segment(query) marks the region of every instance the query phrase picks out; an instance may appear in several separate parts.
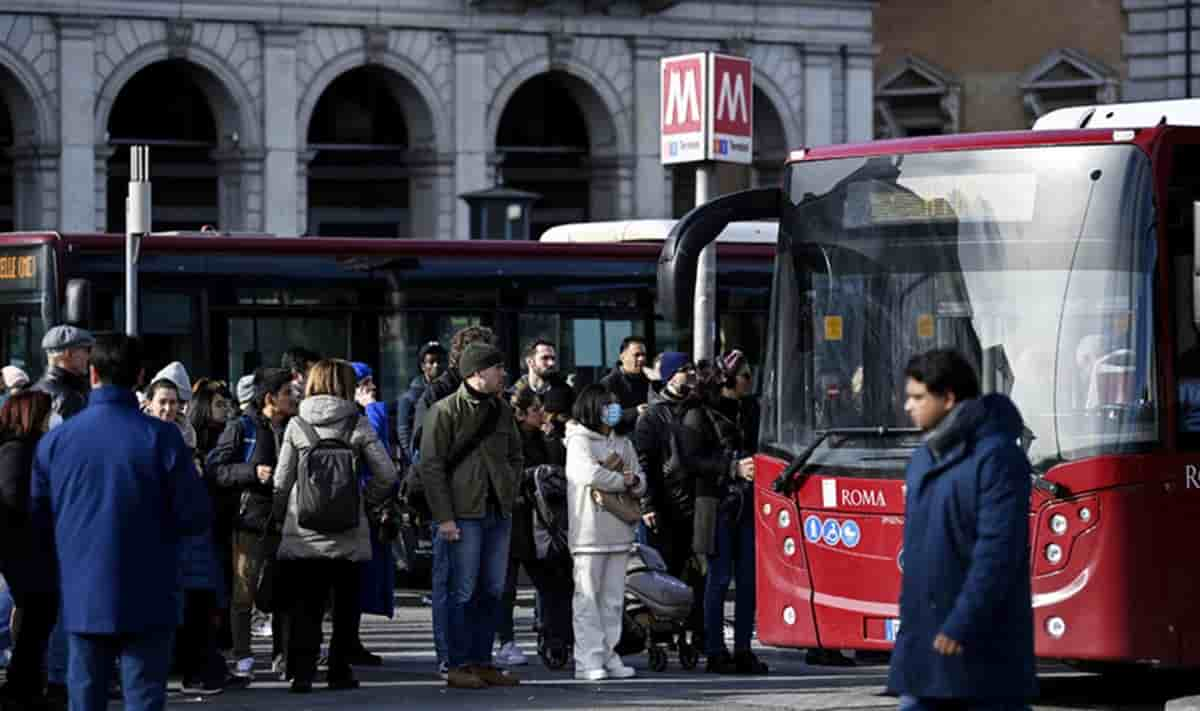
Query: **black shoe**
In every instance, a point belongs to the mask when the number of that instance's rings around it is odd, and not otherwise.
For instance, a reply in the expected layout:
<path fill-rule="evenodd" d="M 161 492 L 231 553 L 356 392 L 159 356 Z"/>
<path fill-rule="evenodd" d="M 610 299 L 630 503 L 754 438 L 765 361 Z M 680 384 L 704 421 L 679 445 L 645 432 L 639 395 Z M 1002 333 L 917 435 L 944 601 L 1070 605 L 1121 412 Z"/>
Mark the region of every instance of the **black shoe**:
<path fill-rule="evenodd" d="M 184 679 L 182 686 L 182 691 L 184 695 L 205 697 L 220 694 L 224 689 L 224 684 L 219 681 L 202 681 L 198 679 Z"/>
<path fill-rule="evenodd" d="M 312 684 L 311 680 L 294 679 L 288 692 L 296 694 L 307 694 L 312 692 Z"/>
<path fill-rule="evenodd" d="M 744 675 L 765 675 L 769 673 L 769 666 L 758 658 L 751 650 L 743 650 L 735 653 L 733 658 L 736 669 L 736 673 Z"/>
<path fill-rule="evenodd" d="M 727 651 L 723 651 L 716 655 L 708 656 L 706 664 L 706 672 L 718 674 L 733 674 L 738 670 L 734 659 Z"/>
<path fill-rule="evenodd" d="M 806 654 L 805 660 L 806 664 L 814 666 L 826 666 L 845 667 L 854 666 L 855 662 L 842 654 L 839 650 L 825 649 L 809 649 Z"/>
<path fill-rule="evenodd" d="M 330 679 L 328 682 L 328 688 L 331 690 L 348 690 L 360 688 L 360 682 L 352 677 L 340 677 L 338 678 Z"/>
<path fill-rule="evenodd" d="M 354 666 L 375 667 L 383 665 L 383 657 L 372 653 L 361 647 L 347 655 L 346 661 L 349 665 Z"/>

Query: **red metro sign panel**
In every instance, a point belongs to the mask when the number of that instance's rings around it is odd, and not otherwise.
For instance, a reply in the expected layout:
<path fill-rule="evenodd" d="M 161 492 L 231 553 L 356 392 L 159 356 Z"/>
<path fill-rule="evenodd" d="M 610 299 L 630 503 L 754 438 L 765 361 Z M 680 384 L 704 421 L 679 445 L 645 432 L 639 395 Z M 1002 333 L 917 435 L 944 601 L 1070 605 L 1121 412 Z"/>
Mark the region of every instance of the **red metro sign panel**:
<path fill-rule="evenodd" d="M 665 165 L 709 160 L 748 164 L 752 159 L 753 96 L 752 65 L 748 59 L 710 53 L 698 53 L 662 59 L 661 64 L 661 160 Z"/>

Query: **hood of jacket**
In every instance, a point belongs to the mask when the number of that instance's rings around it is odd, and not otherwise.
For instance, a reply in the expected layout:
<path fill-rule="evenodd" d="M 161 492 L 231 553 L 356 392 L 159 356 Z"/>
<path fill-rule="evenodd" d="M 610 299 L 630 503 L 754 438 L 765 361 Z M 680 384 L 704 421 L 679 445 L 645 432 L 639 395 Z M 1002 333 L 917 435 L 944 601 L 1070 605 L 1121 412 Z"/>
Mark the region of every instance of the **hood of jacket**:
<path fill-rule="evenodd" d="M 604 442 L 608 440 L 611 435 L 605 435 L 594 431 L 582 425 L 575 421 L 571 421 L 566 424 L 565 433 L 565 441 L 569 442 L 573 438 L 578 437 L 582 437 L 592 442 Z"/>
<path fill-rule="evenodd" d="M 175 384 L 178 391 L 178 397 L 181 402 L 186 402 L 190 401 L 192 393 L 190 379 L 186 370 L 182 363 L 176 361 L 169 364 L 157 373 L 150 381 L 152 383 L 165 379 Z"/>
<path fill-rule="evenodd" d="M 993 393 L 982 397 L 968 400 L 955 407 L 927 437 L 927 444 L 935 457 L 940 458 L 961 443 L 977 441 L 991 435 L 999 435 L 1014 441 L 1021 434 L 1024 426 L 1022 418 L 1014 403 L 1006 395 Z"/>
<path fill-rule="evenodd" d="M 357 421 L 359 414 L 358 406 L 354 402 L 330 395 L 316 395 L 301 401 L 299 414 L 305 421 L 314 426 L 330 426 L 352 417 Z"/>

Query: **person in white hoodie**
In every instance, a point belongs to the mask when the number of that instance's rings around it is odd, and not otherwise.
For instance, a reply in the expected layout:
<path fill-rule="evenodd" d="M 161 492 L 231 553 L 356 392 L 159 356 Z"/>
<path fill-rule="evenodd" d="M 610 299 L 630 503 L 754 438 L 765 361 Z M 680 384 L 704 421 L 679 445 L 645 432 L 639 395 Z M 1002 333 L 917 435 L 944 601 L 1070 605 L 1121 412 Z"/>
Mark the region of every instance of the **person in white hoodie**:
<path fill-rule="evenodd" d="M 574 563 L 573 621 L 575 641 L 576 678 L 591 681 L 635 676 L 634 670 L 623 663 L 615 648 L 621 637 L 625 573 L 634 537 L 634 525 L 625 522 L 599 504 L 596 491 L 640 497 L 645 492 L 645 481 L 631 440 L 613 431 L 621 419 L 622 409 L 616 396 L 602 385 L 589 385 L 580 392 L 573 409 L 573 419 L 566 427 L 568 503 L 568 540 Z"/>

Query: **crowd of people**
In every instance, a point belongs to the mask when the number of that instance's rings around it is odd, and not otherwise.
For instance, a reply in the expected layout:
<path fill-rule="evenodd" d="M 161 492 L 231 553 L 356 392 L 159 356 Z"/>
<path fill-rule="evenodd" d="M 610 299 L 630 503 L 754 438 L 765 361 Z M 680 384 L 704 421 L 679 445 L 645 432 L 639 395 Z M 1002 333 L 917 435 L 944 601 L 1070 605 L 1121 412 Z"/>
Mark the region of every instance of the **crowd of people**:
<path fill-rule="evenodd" d="M 170 362 L 148 378 L 139 340 L 61 324 L 45 334 L 46 373 L 36 382 L 12 365 L 0 371 L 5 387 L 0 413 L 0 568 L 14 607 L 11 657 L 0 701 L 8 708 L 102 709 L 118 693 L 130 709 L 162 709 L 168 677 L 177 674 L 185 694 L 205 696 L 250 685 L 258 673 L 289 679 L 293 693 L 310 693 L 323 664 L 329 689 L 355 689 L 354 667 L 383 664 L 359 638 L 362 614 L 393 614 L 397 519 L 424 521 L 433 540 L 431 607 L 438 671 L 453 689 L 519 685 L 512 668 L 527 661 L 515 638 L 513 616 L 518 578 L 523 569 L 538 590 L 539 651 L 553 669 L 574 661 L 575 677 L 594 681 L 635 675 L 621 658 L 625 572 L 634 541 L 661 549 L 670 573 L 687 581 L 694 593 L 693 614 L 678 642 L 704 650 L 709 672 L 762 674 L 768 669 L 750 650 L 754 612 L 753 527 L 750 512 L 757 416 L 748 361 L 740 351 L 729 352 L 702 370 L 683 352 L 663 352 L 650 369 L 643 339 L 625 338 L 614 370 L 598 383 L 577 388 L 559 371 L 555 343 L 537 339 L 522 353 L 526 371 L 512 385 L 492 331 L 472 326 L 455 334 L 447 349 L 432 341 L 418 351 L 420 374 L 389 403 L 379 392 L 370 367 L 293 348 L 278 367 L 261 367 L 232 384 L 190 375 L 182 362 Z M 734 648 L 724 646 L 724 600 L 731 581 L 737 582 Z M 545 508 L 545 484 L 560 481 L 562 513 Z M 271 637 L 271 658 L 255 659 L 253 634 Z M 322 645 L 322 622 L 332 620 L 330 643 Z"/>

